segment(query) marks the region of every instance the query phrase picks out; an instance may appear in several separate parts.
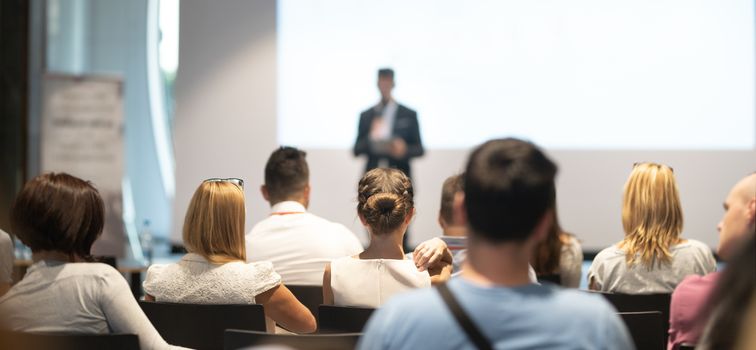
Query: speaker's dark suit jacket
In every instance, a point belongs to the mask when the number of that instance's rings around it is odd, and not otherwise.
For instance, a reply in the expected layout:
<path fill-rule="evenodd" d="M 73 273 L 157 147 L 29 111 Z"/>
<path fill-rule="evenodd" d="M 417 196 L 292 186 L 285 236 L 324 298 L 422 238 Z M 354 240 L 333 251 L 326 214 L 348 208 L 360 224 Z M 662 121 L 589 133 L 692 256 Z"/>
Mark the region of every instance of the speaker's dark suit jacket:
<path fill-rule="evenodd" d="M 378 115 L 375 108 L 371 108 L 361 113 L 358 128 L 358 135 L 353 150 L 355 157 L 363 154 L 367 155 L 366 172 L 377 167 L 380 159 L 387 159 L 389 167 L 396 168 L 411 176 L 410 167 L 410 159 L 424 155 L 424 149 L 421 140 L 417 115 L 415 111 L 398 103 L 392 130 L 392 138 L 399 138 L 403 139 L 407 146 L 407 151 L 404 157 L 400 158 L 395 158 L 389 155 L 375 153 L 371 148 L 369 136 L 373 121 Z"/>

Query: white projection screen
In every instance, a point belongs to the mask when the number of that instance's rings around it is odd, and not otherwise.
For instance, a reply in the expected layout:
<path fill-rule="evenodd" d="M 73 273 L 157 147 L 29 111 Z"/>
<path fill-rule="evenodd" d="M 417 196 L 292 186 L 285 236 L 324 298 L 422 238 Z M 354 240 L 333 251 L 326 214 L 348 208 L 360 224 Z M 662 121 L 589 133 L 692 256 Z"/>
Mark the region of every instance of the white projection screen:
<path fill-rule="evenodd" d="M 679 0 L 463 1 L 450 0 L 376 1 L 334 0 L 279 0 L 278 5 L 278 138 L 281 143 L 310 148 L 350 148 L 356 133 L 356 114 L 377 101 L 376 69 L 389 66 L 396 70 L 396 100 L 418 110 L 425 146 L 435 149 L 467 148 L 489 138 L 506 135 L 526 138 L 551 149 L 754 149 L 756 132 L 754 76 L 754 2 L 750 0 L 704 1 Z M 327 124 L 329 133 L 311 132 Z"/>

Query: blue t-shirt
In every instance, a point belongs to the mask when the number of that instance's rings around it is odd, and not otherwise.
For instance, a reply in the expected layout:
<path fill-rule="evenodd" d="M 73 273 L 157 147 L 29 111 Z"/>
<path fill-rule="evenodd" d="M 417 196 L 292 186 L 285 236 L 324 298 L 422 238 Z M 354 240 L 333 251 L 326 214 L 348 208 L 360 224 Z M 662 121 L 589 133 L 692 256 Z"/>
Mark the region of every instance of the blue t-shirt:
<path fill-rule="evenodd" d="M 564 289 L 550 284 L 544 285 L 533 284 L 514 288 L 498 287 L 482 287 L 460 277 L 448 281 L 449 288 L 472 320 L 497 349 L 634 349 L 633 343 L 625 326 L 612 306 L 600 296 L 580 291 Z M 434 287 L 398 295 L 378 309 L 368 323 L 364 335 L 359 344 L 358 349 L 476 349 L 455 319 Z"/>

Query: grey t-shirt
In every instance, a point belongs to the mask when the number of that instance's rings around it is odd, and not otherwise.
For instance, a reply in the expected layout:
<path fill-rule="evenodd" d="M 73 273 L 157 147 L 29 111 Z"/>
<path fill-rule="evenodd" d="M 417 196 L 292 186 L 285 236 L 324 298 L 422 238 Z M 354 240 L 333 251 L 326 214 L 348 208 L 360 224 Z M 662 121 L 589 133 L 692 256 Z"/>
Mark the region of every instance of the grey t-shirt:
<path fill-rule="evenodd" d="M 5 231 L 0 230 L 0 283 L 12 283 L 12 277 L 14 257 L 14 252 L 13 243 L 9 235 Z"/>
<path fill-rule="evenodd" d="M 173 348 L 164 341 L 142 311 L 133 295 L 126 281 L 120 273 L 109 265 L 98 263 L 69 263 L 42 260 L 31 265 L 23 279 L 11 288 L 7 294 L 0 298 L 0 312 L 4 326 L 12 330 L 30 332 L 71 332 L 91 334 L 121 333 L 138 335 L 141 349 L 169 349 Z"/>
<path fill-rule="evenodd" d="M 593 261 L 588 273 L 588 280 L 593 282 L 597 290 L 609 292 L 636 294 L 661 293 L 671 293 L 674 289 L 686 276 L 694 274 L 703 275 L 716 271 L 716 262 L 710 248 L 701 242 L 694 240 L 688 240 L 670 248 L 672 259 L 670 263 L 656 264 L 651 268 L 639 262 L 630 266 L 626 265 L 626 252 L 615 245 L 600 251 Z"/>

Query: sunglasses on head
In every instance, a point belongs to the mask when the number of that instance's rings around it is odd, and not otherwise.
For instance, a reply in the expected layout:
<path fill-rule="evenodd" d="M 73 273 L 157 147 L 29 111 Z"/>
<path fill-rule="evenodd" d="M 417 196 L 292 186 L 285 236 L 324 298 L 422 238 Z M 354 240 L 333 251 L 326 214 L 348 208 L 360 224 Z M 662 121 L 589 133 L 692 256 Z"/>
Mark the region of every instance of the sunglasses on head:
<path fill-rule="evenodd" d="M 665 165 L 661 164 L 652 163 L 648 162 L 636 162 L 633 164 L 633 168 L 634 168 L 642 164 L 646 164 L 653 165 L 659 168 L 666 167 L 668 167 L 674 174 L 674 169 L 670 166 Z"/>
<path fill-rule="evenodd" d="M 229 182 L 234 184 L 243 190 L 244 186 L 244 182 L 242 179 L 238 178 L 210 178 L 203 181 L 204 182 Z"/>

